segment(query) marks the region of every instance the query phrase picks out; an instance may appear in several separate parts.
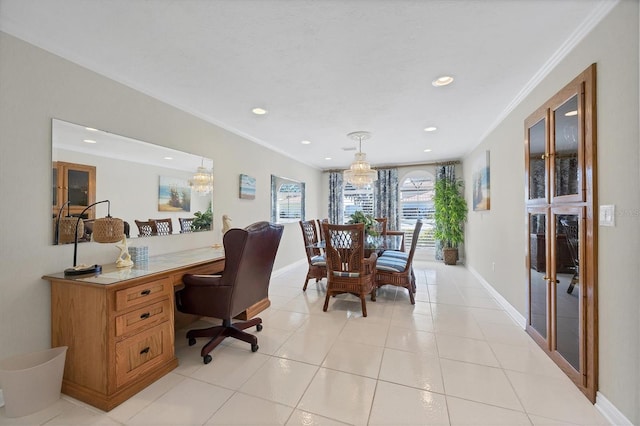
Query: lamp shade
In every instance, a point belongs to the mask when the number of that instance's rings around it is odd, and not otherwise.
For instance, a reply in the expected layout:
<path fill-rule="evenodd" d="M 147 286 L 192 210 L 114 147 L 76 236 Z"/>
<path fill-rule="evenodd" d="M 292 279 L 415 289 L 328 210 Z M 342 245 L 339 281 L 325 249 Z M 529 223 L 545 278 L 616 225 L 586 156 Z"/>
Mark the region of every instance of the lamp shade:
<path fill-rule="evenodd" d="M 112 243 L 119 242 L 124 234 L 124 223 L 122 219 L 106 216 L 108 217 L 97 219 L 94 222 L 92 236 L 94 241 L 101 243 Z"/>
<path fill-rule="evenodd" d="M 58 243 L 63 244 L 74 243 L 77 234 L 77 238 L 82 238 L 85 232 L 84 227 L 84 223 L 81 219 L 79 222 L 77 217 L 65 216 L 67 217 L 60 217 L 58 224 L 59 230 Z"/>

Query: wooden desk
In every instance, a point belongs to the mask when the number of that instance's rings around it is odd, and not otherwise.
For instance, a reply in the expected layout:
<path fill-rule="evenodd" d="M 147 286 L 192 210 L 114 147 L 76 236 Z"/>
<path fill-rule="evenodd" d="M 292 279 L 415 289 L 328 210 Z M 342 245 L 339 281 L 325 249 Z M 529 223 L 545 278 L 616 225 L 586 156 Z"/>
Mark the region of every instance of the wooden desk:
<path fill-rule="evenodd" d="M 175 354 L 174 287 L 182 284 L 182 276 L 186 273 L 209 274 L 221 272 L 224 268 L 224 253 L 222 249 L 203 248 L 153 257 L 148 261 L 129 268 L 117 268 L 113 265 L 104 265 L 102 274 L 67 277 L 60 273 L 43 276 L 51 285 L 51 347 L 68 346 L 62 389 L 63 393 L 106 411 L 110 410 L 178 366 Z M 245 313 L 249 317 L 270 305 L 267 298 L 255 311 Z"/>

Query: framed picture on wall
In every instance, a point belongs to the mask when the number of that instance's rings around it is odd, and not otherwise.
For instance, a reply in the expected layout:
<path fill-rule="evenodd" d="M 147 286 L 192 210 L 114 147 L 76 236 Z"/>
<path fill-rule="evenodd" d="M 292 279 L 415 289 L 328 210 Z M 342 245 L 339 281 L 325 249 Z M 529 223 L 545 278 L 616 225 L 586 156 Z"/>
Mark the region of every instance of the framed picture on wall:
<path fill-rule="evenodd" d="M 256 185 L 256 179 L 253 177 L 244 174 L 240 174 L 239 191 L 239 198 L 244 199 L 251 199 L 251 200 L 255 199 Z"/>
<path fill-rule="evenodd" d="M 479 211 L 490 210 L 490 151 L 488 150 L 479 155 L 477 159 L 473 163 L 472 173 L 473 209 L 475 211 Z"/>
<path fill-rule="evenodd" d="M 159 178 L 158 197 L 158 211 L 173 212 L 179 212 L 181 211 L 190 212 L 191 204 L 191 188 L 186 180 L 172 177 L 160 176 Z"/>

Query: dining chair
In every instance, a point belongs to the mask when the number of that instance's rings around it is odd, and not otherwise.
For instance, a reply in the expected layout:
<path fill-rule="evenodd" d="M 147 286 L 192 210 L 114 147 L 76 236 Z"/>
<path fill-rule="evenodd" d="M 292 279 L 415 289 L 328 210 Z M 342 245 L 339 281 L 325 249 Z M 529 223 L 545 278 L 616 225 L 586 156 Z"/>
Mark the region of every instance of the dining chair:
<path fill-rule="evenodd" d="M 150 225 L 151 223 L 152 230 L 155 235 L 168 235 L 172 234 L 172 218 L 164 218 L 162 219 L 149 219 Z"/>
<path fill-rule="evenodd" d="M 378 229 L 383 237 L 387 237 L 387 230 L 388 218 L 385 217 L 381 218 L 374 218 L 377 223 Z"/>
<path fill-rule="evenodd" d="M 309 279 L 315 278 L 316 283 L 327 276 L 326 260 L 320 249 L 317 246 L 319 241 L 314 219 L 307 221 L 299 221 L 302 232 L 308 264 L 308 270 L 303 288 L 303 291 L 306 291 Z"/>
<path fill-rule="evenodd" d="M 399 251 L 387 250 L 379 257 L 376 265 L 375 282 L 376 288 L 386 285 L 394 285 L 408 289 L 411 304 L 415 304 L 414 292 L 416 292 L 415 275 L 412 267 L 412 263 L 423 222 L 421 220 L 417 220 L 413 233 L 411 247 L 409 253 Z"/>
<path fill-rule="evenodd" d="M 365 232 L 363 223 L 344 225 L 338 225 L 323 223 L 322 226 L 326 245 L 325 252 L 327 264 L 327 288 L 323 310 L 327 311 L 330 298 L 336 295 L 346 293 L 352 294 L 360 298 L 363 317 L 367 316 L 365 297 L 370 294 L 371 300 L 375 302 L 375 276 L 377 255 L 373 252 L 368 259 L 364 257 Z"/>
<path fill-rule="evenodd" d="M 180 226 L 180 233 L 188 233 L 192 232 L 192 224 L 195 219 L 194 217 L 189 217 L 187 218 L 178 218 Z"/>
<path fill-rule="evenodd" d="M 399 236 L 401 237 L 401 241 L 399 247 L 399 251 L 404 252 L 406 251 L 405 246 L 405 232 L 403 231 L 392 231 L 388 230 L 387 232 L 387 236 L 390 237 L 395 236 Z"/>
<path fill-rule="evenodd" d="M 139 237 L 143 237 L 155 235 L 151 224 L 150 221 L 144 221 L 134 220 L 138 228 L 139 232 Z"/>

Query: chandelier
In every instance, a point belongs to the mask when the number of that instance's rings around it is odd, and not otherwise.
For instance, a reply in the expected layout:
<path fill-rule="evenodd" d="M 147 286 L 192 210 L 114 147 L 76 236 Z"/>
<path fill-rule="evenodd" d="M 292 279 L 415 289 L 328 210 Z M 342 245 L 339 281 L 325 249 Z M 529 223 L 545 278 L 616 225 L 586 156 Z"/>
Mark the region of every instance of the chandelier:
<path fill-rule="evenodd" d="M 202 161 L 202 165 L 197 168 L 196 172 L 193 177 L 189 182 L 190 186 L 198 193 L 204 195 L 208 194 L 212 191 L 213 183 L 213 176 L 212 171 L 204 167 L 203 163 L 204 159 Z"/>
<path fill-rule="evenodd" d="M 355 154 L 355 158 L 349 169 L 344 171 L 343 174 L 344 179 L 350 184 L 358 188 L 370 185 L 377 180 L 377 172 L 371 169 L 370 165 L 366 160 L 366 154 L 362 152 L 361 147 L 362 141 L 371 138 L 371 133 L 364 131 L 357 131 L 348 134 L 347 136 L 352 139 L 358 141 L 359 145 L 358 153 Z"/>

